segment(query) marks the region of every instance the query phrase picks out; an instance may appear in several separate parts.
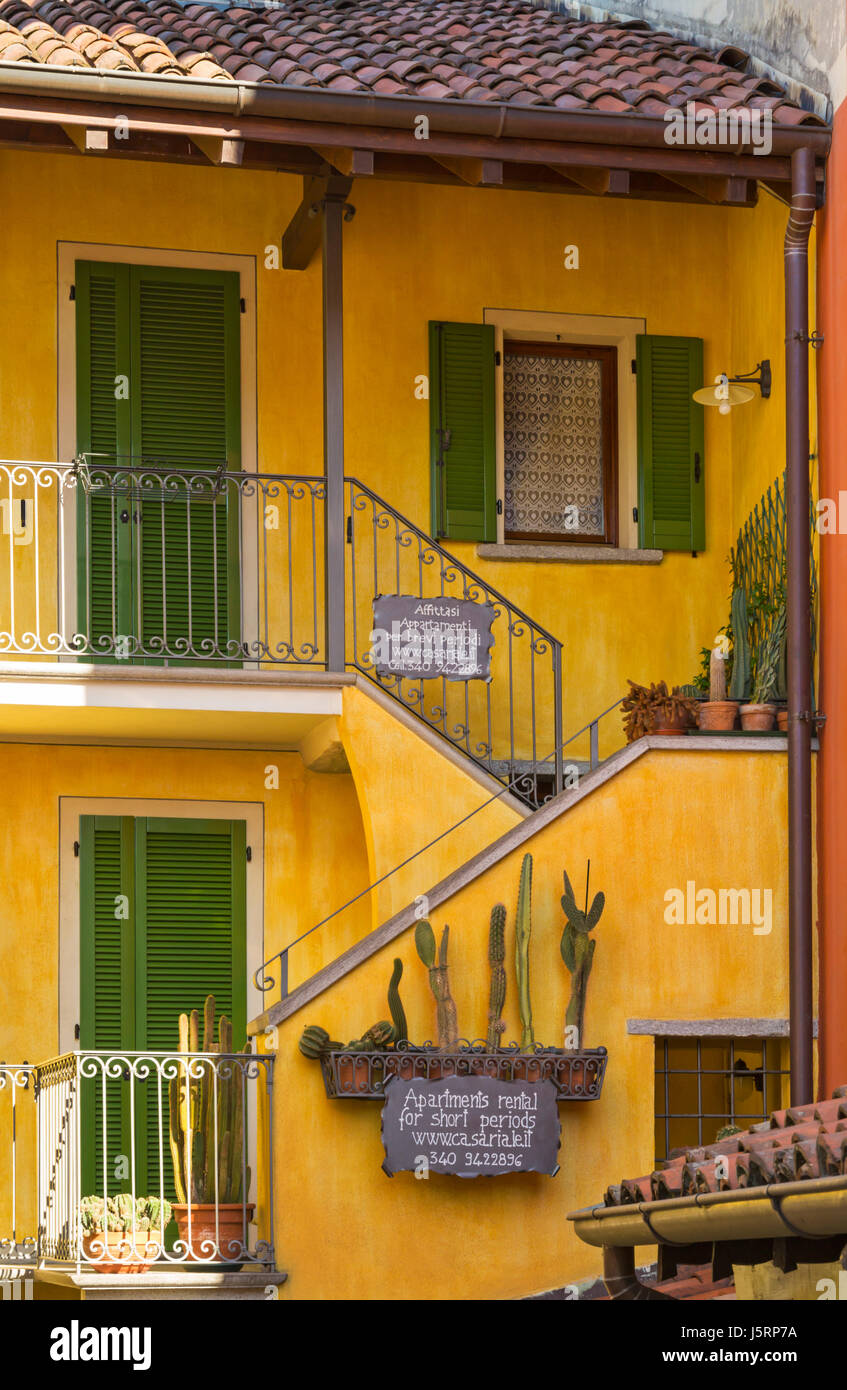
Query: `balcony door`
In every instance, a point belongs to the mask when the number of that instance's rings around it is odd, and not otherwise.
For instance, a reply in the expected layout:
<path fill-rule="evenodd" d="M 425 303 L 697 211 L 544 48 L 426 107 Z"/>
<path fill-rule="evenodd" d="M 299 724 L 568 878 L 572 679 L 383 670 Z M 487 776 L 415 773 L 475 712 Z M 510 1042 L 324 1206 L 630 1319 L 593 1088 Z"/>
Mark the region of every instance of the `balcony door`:
<path fill-rule="evenodd" d="M 241 470 L 239 277 L 233 272 L 77 261 L 75 270 L 76 332 L 77 453 L 84 458 L 77 501 L 77 557 L 78 631 L 84 635 L 88 658 L 170 664 L 206 662 L 231 664 L 240 658 L 240 491 L 226 476 Z"/>
<path fill-rule="evenodd" d="M 233 1022 L 233 1047 L 240 1051 L 246 1038 L 246 825 L 244 821 L 82 815 L 80 825 L 80 1048 L 101 1051 L 179 1051 L 178 1020 L 180 1013 L 202 1008 L 207 994 L 215 995 L 217 1019 L 224 1014 Z M 155 1073 L 131 1087 L 127 1079 L 107 1079 L 98 1065 L 95 1078 L 83 1082 L 84 1110 L 91 1120 L 82 1125 L 82 1194 L 103 1193 L 104 1174 L 110 1193 L 130 1190 L 125 1160 L 132 1152 L 132 1121 L 134 1117 L 137 1195 L 158 1194 L 160 1181 L 159 1154 L 163 1159 L 166 1196 L 172 1196 L 172 1165 L 169 1144 L 167 1083 L 156 1086 Z M 135 1115 L 131 1116 L 130 1096 L 135 1093 Z M 163 1106 L 160 1146 L 159 1100 Z"/>

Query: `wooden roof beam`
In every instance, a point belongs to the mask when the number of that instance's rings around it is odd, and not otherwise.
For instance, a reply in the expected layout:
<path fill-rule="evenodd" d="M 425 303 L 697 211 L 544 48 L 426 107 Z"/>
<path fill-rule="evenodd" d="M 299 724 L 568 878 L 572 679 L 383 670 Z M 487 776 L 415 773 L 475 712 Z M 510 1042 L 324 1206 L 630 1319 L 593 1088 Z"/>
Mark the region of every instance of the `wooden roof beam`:
<path fill-rule="evenodd" d="M 455 156 L 434 155 L 432 160 L 466 184 L 473 186 L 497 186 L 503 184 L 503 166 L 501 161 L 492 159 Z"/>
<path fill-rule="evenodd" d="M 313 148 L 320 157 L 340 174 L 346 177 L 367 177 L 374 174 L 374 151 L 350 148 L 326 148 L 315 145 Z"/>
<path fill-rule="evenodd" d="M 337 198 L 346 198 L 352 185 L 352 179 L 336 174 L 327 176 L 303 177 L 303 197 L 282 237 L 282 265 L 284 269 L 297 270 L 305 269 L 321 245 L 322 237 L 322 201 L 328 195 Z"/>
<path fill-rule="evenodd" d="M 549 164 L 549 168 L 591 193 L 600 196 L 627 196 L 630 191 L 630 173 L 624 170 L 571 165 Z"/>

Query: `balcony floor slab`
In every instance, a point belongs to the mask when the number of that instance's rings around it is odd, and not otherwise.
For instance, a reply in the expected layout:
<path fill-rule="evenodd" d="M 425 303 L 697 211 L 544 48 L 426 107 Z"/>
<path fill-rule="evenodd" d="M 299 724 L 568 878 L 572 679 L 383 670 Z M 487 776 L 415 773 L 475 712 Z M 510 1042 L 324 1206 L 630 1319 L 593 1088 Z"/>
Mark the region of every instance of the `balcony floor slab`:
<path fill-rule="evenodd" d="M 137 1275 L 111 1275 L 50 1269 L 35 1270 L 36 1298 L 40 1300 L 78 1298 L 85 1301 L 269 1301 L 277 1298 L 279 1288 L 287 1279 L 287 1273 L 257 1270 L 211 1273 L 196 1273 L 187 1268 L 159 1273 L 154 1268 Z"/>

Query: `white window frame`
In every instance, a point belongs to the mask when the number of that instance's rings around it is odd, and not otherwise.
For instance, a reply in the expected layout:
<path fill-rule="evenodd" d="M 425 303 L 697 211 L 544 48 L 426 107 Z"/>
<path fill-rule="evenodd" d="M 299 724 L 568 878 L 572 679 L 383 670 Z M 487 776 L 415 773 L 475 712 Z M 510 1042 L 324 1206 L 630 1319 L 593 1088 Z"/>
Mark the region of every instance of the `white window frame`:
<path fill-rule="evenodd" d="M 501 367 L 497 369 L 495 391 L 496 437 L 496 495 L 505 502 L 505 467 L 503 361 L 504 341 L 515 340 L 613 346 L 617 348 L 618 406 L 618 534 L 616 546 L 607 545 L 605 549 L 634 550 L 639 548 L 637 521 L 633 519 L 633 510 L 638 504 L 637 415 L 637 386 L 632 364 L 636 356 L 636 335 L 646 332 L 646 319 L 633 317 L 593 316 L 535 311 L 485 308 L 482 321 L 495 327 L 495 347 L 500 356 Z M 505 539 L 505 508 L 497 515 L 497 545 L 512 544 Z M 551 537 L 549 541 L 532 541 L 533 546 L 569 544 L 565 537 Z M 604 546 L 597 544 L 598 558 L 602 557 Z"/>
<path fill-rule="evenodd" d="M 236 272 L 239 276 L 239 294 L 244 307 L 240 317 L 240 361 L 241 469 L 252 474 L 258 471 L 256 300 L 256 258 L 252 256 L 185 251 L 176 249 L 61 241 L 57 242 L 57 432 L 59 460 L 68 464 L 76 455 L 76 306 L 71 294 L 78 260 Z M 257 586 L 254 578 L 258 570 L 257 529 L 258 494 L 241 498 L 241 640 L 249 646 L 258 640 L 260 629 Z M 62 545 L 66 560 L 60 580 L 62 587 L 62 609 L 68 630 L 65 635 L 68 640 L 77 627 L 76 507 L 65 505 L 62 521 Z M 63 656 L 60 660 L 76 662 L 75 656 Z"/>
<path fill-rule="evenodd" d="M 263 1011 L 265 996 L 254 984 L 254 977 L 264 960 L 264 804 L 108 797 L 85 798 L 62 796 L 59 800 L 59 962 L 58 997 L 59 1052 L 78 1050 L 79 1044 L 74 1032 L 80 1020 L 80 859 L 75 855 L 74 844 L 80 840 L 80 816 L 107 816 L 237 820 L 246 821 L 246 835 L 252 854 L 246 877 L 246 1016 L 248 1020 Z"/>

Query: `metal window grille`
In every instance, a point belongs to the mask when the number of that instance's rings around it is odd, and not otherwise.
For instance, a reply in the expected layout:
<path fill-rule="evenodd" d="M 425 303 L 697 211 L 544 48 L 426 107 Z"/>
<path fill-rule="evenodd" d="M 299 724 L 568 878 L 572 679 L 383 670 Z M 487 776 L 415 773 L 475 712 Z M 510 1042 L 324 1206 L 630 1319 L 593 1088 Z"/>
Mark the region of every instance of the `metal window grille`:
<path fill-rule="evenodd" d="M 783 1065 L 784 1042 L 779 1038 L 660 1037 L 655 1039 L 655 1124 L 657 1164 L 667 1160 L 674 1151 L 699 1147 L 714 1142 L 720 1129 L 730 1125 L 745 1129 L 767 1120 L 771 1112 L 786 1103 L 789 1072 Z"/>

